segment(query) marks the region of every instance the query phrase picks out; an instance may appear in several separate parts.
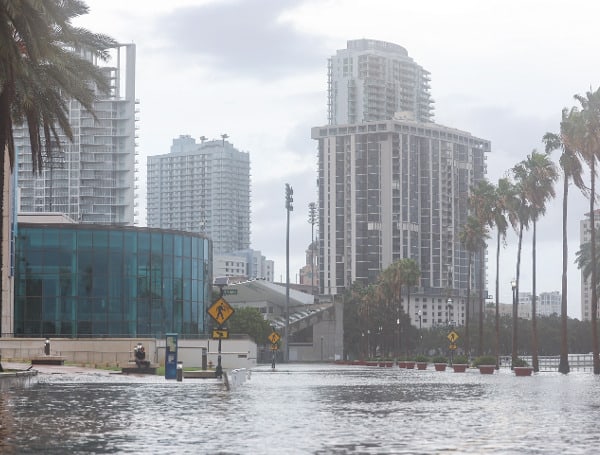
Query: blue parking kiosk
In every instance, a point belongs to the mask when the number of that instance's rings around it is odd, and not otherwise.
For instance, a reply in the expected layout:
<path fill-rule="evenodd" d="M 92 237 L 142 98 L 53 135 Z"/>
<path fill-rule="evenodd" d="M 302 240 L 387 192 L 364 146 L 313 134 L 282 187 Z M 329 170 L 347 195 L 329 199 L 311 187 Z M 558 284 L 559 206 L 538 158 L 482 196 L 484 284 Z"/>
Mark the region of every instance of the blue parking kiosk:
<path fill-rule="evenodd" d="M 165 361 L 165 379 L 176 379 L 177 375 L 177 356 L 178 334 L 174 333 L 167 333 L 166 336 Z"/>

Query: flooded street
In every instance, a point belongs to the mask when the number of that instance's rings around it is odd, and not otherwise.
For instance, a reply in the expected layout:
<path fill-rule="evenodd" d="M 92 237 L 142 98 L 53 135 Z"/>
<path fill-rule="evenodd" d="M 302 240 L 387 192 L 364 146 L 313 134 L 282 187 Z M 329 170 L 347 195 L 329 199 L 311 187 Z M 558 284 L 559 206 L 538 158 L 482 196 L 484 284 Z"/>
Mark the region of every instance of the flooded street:
<path fill-rule="evenodd" d="M 253 369 L 250 381 L 229 392 L 216 380 L 186 379 L 182 382 L 166 381 L 160 377 L 123 376 L 94 371 L 58 374 L 41 374 L 39 384 L 29 389 L 5 392 L 0 395 L 0 453 L 170 453 L 277 454 L 488 453 L 597 453 L 600 447 L 600 430 L 597 419 L 600 408 L 600 379 L 587 372 L 569 374 L 543 373 L 527 378 L 517 378 L 506 368 L 493 375 L 480 375 L 477 369 L 462 373 L 408 370 L 377 367 L 292 364 L 278 366 L 274 373 L 268 366 Z"/>

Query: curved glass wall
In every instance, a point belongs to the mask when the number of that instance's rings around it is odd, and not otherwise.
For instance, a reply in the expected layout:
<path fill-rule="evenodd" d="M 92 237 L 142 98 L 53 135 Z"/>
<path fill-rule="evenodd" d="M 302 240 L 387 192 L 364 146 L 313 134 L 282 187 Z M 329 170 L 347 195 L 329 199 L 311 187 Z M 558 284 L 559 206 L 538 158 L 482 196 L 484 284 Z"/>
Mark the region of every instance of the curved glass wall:
<path fill-rule="evenodd" d="M 55 225 L 19 224 L 16 245 L 15 302 L 15 335 L 27 337 L 48 336 L 78 337 L 161 337 L 170 332 L 191 335 L 204 333 L 205 303 L 210 302 L 212 263 L 210 240 L 197 234 L 145 228 L 63 224 Z"/>

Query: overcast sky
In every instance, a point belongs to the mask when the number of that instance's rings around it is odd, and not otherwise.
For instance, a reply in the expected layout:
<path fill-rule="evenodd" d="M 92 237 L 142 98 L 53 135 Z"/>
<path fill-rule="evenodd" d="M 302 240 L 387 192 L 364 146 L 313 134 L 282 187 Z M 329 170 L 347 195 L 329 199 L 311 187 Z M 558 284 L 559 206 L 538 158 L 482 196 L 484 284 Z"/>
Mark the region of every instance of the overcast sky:
<path fill-rule="evenodd" d="M 295 191 L 290 231 L 290 281 L 297 282 L 297 271 L 305 262 L 305 251 L 312 239 L 307 204 L 317 200 L 317 146 L 310 138 L 310 127 L 326 125 L 327 58 L 346 46 L 347 39 L 369 38 L 392 42 L 405 47 L 412 58 L 431 73 L 431 92 L 435 102 L 435 121 L 492 141 L 492 151 L 488 157 L 488 178 L 493 182 L 534 149 L 544 149 L 540 139 L 546 131 L 558 131 L 562 108 L 575 105 L 574 94 L 597 89 L 600 77 L 597 26 L 600 3 L 583 0 L 501 0 L 428 0 L 411 1 L 387 0 L 168 0 L 87 0 L 91 12 L 76 22 L 94 31 L 109 34 L 121 42 L 137 44 L 137 96 L 140 100 L 140 173 L 146 178 L 145 157 L 169 152 L 173 138 L 186 134 L 213 139 L 225 133 L 236 148 L 250 153 L 252 190 L 252 247 L 275 261 L 275 280 L 285 279 L 285 226 L 284 183 L 290 183 Z M 561 263 L 561 206 L 562 184 L 558 182 L 556 199 L 538 226 L 538 257 L 537 292 L 560 291 Z M 569 202 L 569 316 L 580 318 L 580 275 L 573 261 L 579 246 L 579 223 L 589 203 L 573 188 Z M 510 234 L 501 255 L 500 278 L 501 302 L 511 303 L 510 281 L 516 273 L 516 237 Z M 531 235 L 525 234 L 520 290 L 531 290 Z M 488 266 L 488 293 L 495 294 L 495 240 L 490 243 Z M 139 199 L 145 206 L 145 188 Z"/>

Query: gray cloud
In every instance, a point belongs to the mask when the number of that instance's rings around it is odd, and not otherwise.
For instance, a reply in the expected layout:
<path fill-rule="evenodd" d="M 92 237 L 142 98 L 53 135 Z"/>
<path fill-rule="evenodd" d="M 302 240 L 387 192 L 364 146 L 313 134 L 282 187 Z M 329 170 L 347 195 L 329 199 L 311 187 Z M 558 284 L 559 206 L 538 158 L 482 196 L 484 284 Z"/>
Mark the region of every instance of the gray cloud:
<path fill-rule="evenodd" d="M 156 32 L 174 53 L 186 54 L 190 64 L 209 63 L 212 71 L 241 74 L 261 79 L 270 79 L 282 77 L 301 70 L 322 68 L 329 52 L 321 39 L 312 35 L 304 34 L 279 19 L 284 12 L 294 7 L 299 2 L 292 0 L 241 0 L 235 1 L 209 3 L 205 5 L 180 8 L 163 17 L 155 25 Z"/>

